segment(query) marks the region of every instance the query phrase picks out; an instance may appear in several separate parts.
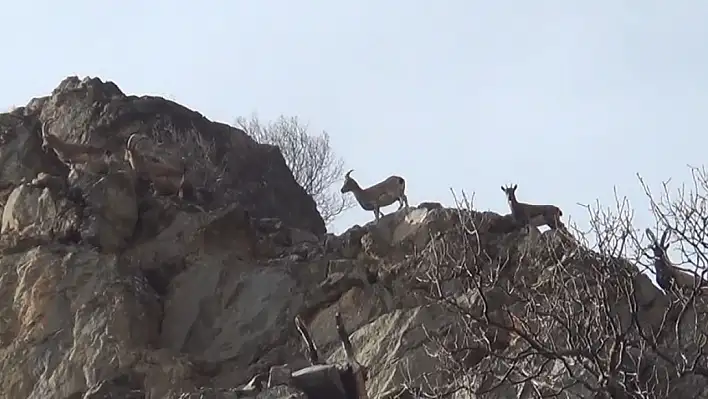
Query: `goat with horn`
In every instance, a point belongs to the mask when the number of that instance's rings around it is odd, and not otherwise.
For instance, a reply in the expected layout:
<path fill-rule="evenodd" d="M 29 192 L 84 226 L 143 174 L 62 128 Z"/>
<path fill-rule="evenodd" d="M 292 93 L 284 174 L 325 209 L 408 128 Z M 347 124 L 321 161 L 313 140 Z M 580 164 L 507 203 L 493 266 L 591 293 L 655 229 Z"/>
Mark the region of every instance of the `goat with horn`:
<path fill-rule="evenodd" d="M 107 163 L 106 158 L 111 156 L 110 151 L 101 148 L 86 144 L 74 143 L 69 143 L 50 133 L 47 125 L 54 120 L 49 120 L 41 123 L 41 133 L 42 143 L 41 147 L 43 151 L 52 150 L 60 161 L 68 166 L 79 164 L 95 163 L 100 162 Z"/>
<path fill-rule="evenodd" d="M 151 181 L 158 193 L 167 194 L 181 194 L 188 185 L 186 178 L 187 167 L 183 159 L 178 166 L 172 165 L 138 151 L 137 144 L 140 140 L 147 140 L 147 137 L 137 133 L 132 133 L 126 142 L 125 159 L 137 175 Z"/>
<path fill-rule="evenodd" d="M 515 184 L 508 187 L 501 186 L 501 190 L 506 194 L 511 213 L 515 221 L 524 228 L 525 226 L 527 233 L 531 225 L 535 227 L 545 225 L 552 229 L 556 229 L 563 226 L 560 218 L 563 214 L 559 207 L 552 205 L 541 205 L 518 202 L 515 193 L 518 186 Z"/>
<path fill-rule="evenodd" d="M 399 201 L 399 205 L 398 210 L 404 207 L 409 207 L 407 198 L 405 194 L 406 183 L 404 178 L 395 175 L 391 176 L 380 182 L 365 189 L 361 188 L 356 180 L 349 175 L 354 171 L 352 169 L 345 174 L 345 181 L 340 191 L 343 194 L 348 192 L 352 192 L 360 206 L 365 210 L 374 212 L 376 221 L 378 221 L 383 214 L 380 208 L 393 204 L 395 201 Z"/>
<path fill-rule="evenodd" d="M 698 275 L 692 274 L 682 270 L 673 265 L 666 252 L 669 246 L 668 240 L 670 228 L 666 227 L 659 241 L 650 228 L 644 230 L 651 241 L 649 248 L 653 251 L 654 265 L 657 285 L 668 293 L 674 287 L 681 289 L 692 289 L 697 288 L 696 285 L 700 286 L 701 290 L 708 288 L 708 283 Z"/>

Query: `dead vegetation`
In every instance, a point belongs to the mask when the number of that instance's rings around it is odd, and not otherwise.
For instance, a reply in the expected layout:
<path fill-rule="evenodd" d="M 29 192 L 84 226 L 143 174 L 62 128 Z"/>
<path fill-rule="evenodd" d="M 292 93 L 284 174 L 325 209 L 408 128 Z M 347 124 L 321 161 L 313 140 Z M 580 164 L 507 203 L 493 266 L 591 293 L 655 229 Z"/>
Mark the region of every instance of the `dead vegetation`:
<path fill-rule="evenodd" d="M 340 179 L 344 172 L 344 161 L 336 155 L 330 144 L 329 135 L 325 130 L 319 134 L 313 134 L 310 130 L 308 125 L 303 123 L 296 117 L 289 117 L 281 116 L 271 122 L 263 122 L 254 114 L 249 118 L 239 117 L 236 121 L 236 126 L 242 129 L 258 142 L 277 146 L 280 150 L 295 179 L 315 201 L 318 209 L 327 225 L 343 212 L 353 207 L 355 203 L 352 198 L 339 195 L 333 187 Z"/>
<path fill-rule="evenodd" d="M 461 204 L 459 215 L 463 223 L 436 238 L 417 258 L 416 272 L 425 296 L 456 315 L 454 327 L 430 335 L 429 351 L 441 364 L 443 383 L 428 383 L 425 376 L 408 381 L 406 389 L 421 397 L 444 398 L 453 394 L 481 398 L 487 397 L 626 398 L 650 398 L 705 397 L 708 380 L 708 340 L 706 299 L 699 284 L 662 295 L 644 273 L 653 271 L 653 258 L 646 252 L 650 245 L 642 236 L 643 226 L 633 227 L 633 214 L 626 200 L 618 200 L 615 209 L 605 210 L 598 206 L 588 207 L 592 230 L 584 233 L 575 229 L 574 240 L 553 230 L 534 237 L 521 238 L 515 233 L 510 234 L 515 244 L 494 242 L 464 209 L 471 204 Z M 708 265 L 706 246 L 708 230 L 705 208 L 708 200 L 708 173 L 693 167 L 694 186 L 671 195 L 667 187 L 659 197 L 647 192 L 657 223 L 673 232 L 676 263 L 686 273 L 703 275 Z"/>

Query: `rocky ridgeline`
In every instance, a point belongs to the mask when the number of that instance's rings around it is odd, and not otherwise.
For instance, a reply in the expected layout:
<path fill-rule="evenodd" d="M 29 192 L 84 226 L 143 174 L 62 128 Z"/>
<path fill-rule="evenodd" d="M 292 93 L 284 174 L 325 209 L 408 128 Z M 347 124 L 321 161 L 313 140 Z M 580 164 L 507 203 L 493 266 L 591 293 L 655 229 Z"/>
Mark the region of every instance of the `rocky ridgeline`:
<path fill-rule="evenodd" d="M 294 180 L 278 149 L 255 142 L 241 130 L 213 121 L 163 98 L 127 96 L 112 82 L 69 77 L 48 96 L 31 100 L 27 105 L 0 116 L 0 198 L 3 208 L 0 255 L 0 398 L 229 398 L 249 396 L 264 398 L 305 397 L 295 386 L 267 384 L 273 370 L 297 370 L 309 365 L 294 318 L 300 314 L 325 362 L 345 365 L 335 326 L 335 313 L 340 312 L 359 361 L 368 369 L 367 391 L 370 398 L 405 397 L 411 384 L 447 379 L 442 362 L 427 351 L 431 333 L 448 331 L 460 321 L 445 307 L 430 298 L 433 290 L 445 297 L 463 299 L 481 308 L 479 294 L 455 278 L 432 290 L 424 278 L 441 260 L 442 250 L 460 255 L 475 247 L 491 260 L 505 258 L 507 266 L 497 278 L 525 286 L 534 295 L 548 295 L 549 265 L 537 259 L 567 259 L 572 240 L 555 231 L 519 233 L 508 215 L 444 208 L 432 202 L 387 214 L 379 222 L 353 227 L 338 237 L 327 233 L 313 201 Z M 192 192 L 162 193 L 155 183 L 133 172 L 124 157 L 126 140 L 135 132 L 145 135 L 140 150 L 162 164 L 175 158 L 190 160 L 185 179 Z M 58 153 L 42 147 L 42 130 L 63 140 L 103 150 L 96 163 L 67 166 Z M 637 275 L 637 301 L 648 305 L 640 309 L 649 321 L 660 318 L 670 301 L 642 275 Z M 486 307 L 488 316 L 502 321 L 527 314 L 500 291 Z M 488 327 L 488 344 L 497 351 L 517 352 L 524 342 L 507 330 Z M 524 384 L 503 384 L 483 397 L 533 398 L 535 394 Z M 555 371 L 544 389 L 559 388 L 568 384 L 570 370 Z M 578 276 L 590 270 L 588 257 L 581 261 L 563 262 Z M 582 397 L 593 397 L 591 388 L 578 384 L 567 391 Z M 487 384 L 481 376 L 467 375 L 473 387 Z M 482 353 L 468 367 L 494 361 Z M 478 259 L 480 273 L 485 273 L 486 262 Z M 459 391 L 456 398 L 476 397 Z M 663 386 L 677 383 L 667 376 Z M 617 300 L 617 312 L 627 307 Z"/>

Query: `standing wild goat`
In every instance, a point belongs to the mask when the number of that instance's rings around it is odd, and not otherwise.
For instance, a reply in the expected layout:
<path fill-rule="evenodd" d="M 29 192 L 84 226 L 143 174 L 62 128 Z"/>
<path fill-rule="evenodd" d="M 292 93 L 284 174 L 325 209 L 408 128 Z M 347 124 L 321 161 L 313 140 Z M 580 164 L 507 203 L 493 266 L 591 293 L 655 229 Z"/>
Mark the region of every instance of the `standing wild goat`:
<path fill-rule="evenodd" d="M 391 176 L 380 182 L 363 190 L 356 181 L 349 175 L 354 171 L 351 170 L 345 174 L 345 180 L 340 193 L 352 192 L 360 206 L 365 210 L 374 212 L 377 222 L 383 214 L 379 208 L 391 205 L 394 201 L 399 201 L 399 210 L 404 206 L 408 208 L 408 202 L 405 193 L 405 179 L 399 176 Z"/>
<path fill-rule="evenodd" d="M 691 274 L 675 267 L 669 259 L 666 251 L 669 245 L 667 241 L 670 229 L 667 227 L 661 237 L 661 241 L 658 241 L 652 231 L 648 228 L 645 230 L 647 235 L 651 241 L 650 248 L 653 252 L 655 272 L 657 284 L 665 291 L 669 292 L 674 284 L 679 288 L 690 289 L 695 288 L 696 279 L 702 288 L 708 285 L 700 276 Z"/>
<path fill-rule="evenodd" d="M 43 151 L 47 151 L 48 147 L 52 149 L 62 163 L 68 165 L 89 163 L 104 159 L 110 155 L 109 151 L 87 144 L 80 144 L 68 143 L 48 132 L 47 125 L 50 121 L 44 121 L 41 126 L 42 143 L 41 147 Z"/>
<path fill-rule="evenodd" d="M 536 226 L 546 225 L 553 230 L 563 226 L 561 221 L 562 211 L 557 206 L 551 205 L 541 205 L 522 203 L 517 201 L 515 194 L 518 185 L 513 186 L 506 187 L 501 186 L 502 191 L 506 194 L 511 213 L 515 221 L 529 231 L 530 226 L 538 227 Z"/>
<path fill-rule="evenodd" d="M 186 174 L 186 166 L 183 162 L 181 167 L 170 165 L 152 157 L 147 154 L 142 154 L 137 150 L 136 143 L 142 139 L 147 139 L 147 137 L 134 132 L 127 140 L 125 154 L 125 159 L 138 176 L 151 180 L 157 192 L 165 194 L 174 194 L 181 193 L 187 183 L 185 178 Z"/>

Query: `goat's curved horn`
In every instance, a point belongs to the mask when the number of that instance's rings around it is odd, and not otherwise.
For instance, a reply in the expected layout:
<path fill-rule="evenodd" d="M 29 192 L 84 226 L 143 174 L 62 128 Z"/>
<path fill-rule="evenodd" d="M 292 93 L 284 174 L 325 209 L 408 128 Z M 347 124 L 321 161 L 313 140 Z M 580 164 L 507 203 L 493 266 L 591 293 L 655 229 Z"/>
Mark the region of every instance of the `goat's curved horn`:
<path fill-rule="evenodd" d="M 355 170 L 351 169 L 353 170 L 349 170 L 345 175 L 345 179 L 346 179 L 350 178 L 350 174 Z"/>
<path fill-rule="evenodd" d="M 138 133 L 134 133 L 130 135 L 127 141 L 126 146 L 127 149 L 132 149 L 131 147 L 131 143 L 133 143 L 133 140 L 138 140 L 140 139 L 140 135 Z"/>
<path fill-rule="evenodd" d="M 48 120 L 41 123 L 41 131 L 42 137 L 44 137 L 48 135 L 48 132 L 46 127 L 47 125 L 50 121 Z"/>

